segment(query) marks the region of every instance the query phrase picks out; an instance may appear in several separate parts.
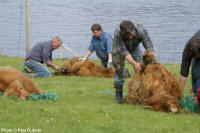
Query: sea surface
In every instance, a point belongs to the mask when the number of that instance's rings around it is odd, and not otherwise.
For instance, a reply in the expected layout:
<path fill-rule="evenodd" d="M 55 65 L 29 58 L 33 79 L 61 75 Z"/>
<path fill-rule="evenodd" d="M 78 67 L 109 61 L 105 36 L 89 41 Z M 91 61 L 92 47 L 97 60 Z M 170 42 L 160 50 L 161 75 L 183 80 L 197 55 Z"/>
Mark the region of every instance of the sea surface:
<path fill-rule="evenodd" d="M 181 58 L 184 46 L 188 40 L 196 31 L 200 29 L 200 0 L 139 0 L 135 1 L 131 0 L 29 0 L 30 30 L 30 42 L 32 47 L 39 42 L 49 40 L 58 35 L 63 41 L 63 43 L 81 56 L 84 56 L 90 43 L 92 34 L 90 28 L 93 23 L 100 23 L 104 31 L 108 32 L 113 36 L 114 31 L 119 25 L 122 20 L 130 20 L 135 23 L 142 24 L 147 30 L 154 45 L 155 56 L 160 57 L 160 63 L 181 63 Z M 2 55 L 25 57 L 26 53 L 25 19 L 25 0 L 0 0 L 0 50 Z M 61 50 L 59 49 L 53 53 L 53 58 L 59 58 L 64 57 L 71 58 L 75 56 L 63 49 L 63 55 L 61 54 Z M 90 58 L 97 58 L 94 52 Z M 141 43 L 141 48 L 143 47 Z"/>

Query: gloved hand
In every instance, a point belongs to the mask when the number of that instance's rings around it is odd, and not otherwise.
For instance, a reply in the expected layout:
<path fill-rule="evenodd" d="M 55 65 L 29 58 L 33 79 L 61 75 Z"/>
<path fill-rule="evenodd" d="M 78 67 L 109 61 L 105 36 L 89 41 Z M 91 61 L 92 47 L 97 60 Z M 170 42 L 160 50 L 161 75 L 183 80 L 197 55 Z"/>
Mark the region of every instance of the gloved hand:
<path fill-rule="evenodd" d="M 88 59 L 86 57 L 83 57 L 79 58 L 79 61 L 86 61 Z"/>
<path fill-rule="evenodd" d="M 112 60 L 108 60 L 108 65 L 107 63 L 108 68 L 112 68 L 113 67 L 112 62 Z"/>

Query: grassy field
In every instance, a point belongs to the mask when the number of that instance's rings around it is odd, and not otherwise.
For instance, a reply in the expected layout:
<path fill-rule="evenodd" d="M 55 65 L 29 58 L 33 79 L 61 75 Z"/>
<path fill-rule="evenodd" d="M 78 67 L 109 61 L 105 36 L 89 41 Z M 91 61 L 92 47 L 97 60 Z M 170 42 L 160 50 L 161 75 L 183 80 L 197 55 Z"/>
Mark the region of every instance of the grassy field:
<path fill-rule="evenodd" d="M 129 105 L 120 105 L 116 104 L 114 95 L 102 94 L 99 91 L 106 90 L 114 91 L 113 86 L 113 79 L 99 78 L 64 76 L 54 76 L 50 78 L 38 78 L 32 79 L 37 83 L 40 88 L 59 94 L 59 98 L 56 102 L 43 100 L 37 101 L 21 100 L 14 98 L 0 96 L 0 132 L 8 132 L 8 130 L 12 131 L 16 130 L 16 132 L 26 132 L 30 129 L 44 133 L 200 133 L 200 115 L 196 113 L 184 113 L 176 114 L 157 112 L 147 110 L 138 105 L 137 106 Z M 23 58 L 0 56 L 0 66 L 10 66 L 19 70 L 22 71 L 23 67 Z M 176 74 L 179 75 L 180 65 L 163 64 L 167 69 Z M 189 95 L 188 89 L 191 88 L 191 82 L 188 81 L 184 94 Z M 55 63 L 61 65 L 64 60 L 55 60 Z M 125 93 L 127 90 L 127 84 L 130 79 L 126 79 L 126 84 L 124 88 Z M 133 73 L 131 66 L 127 64 L 127 68 Z M 190 76 L 188 80 L 192 80 Z"/>

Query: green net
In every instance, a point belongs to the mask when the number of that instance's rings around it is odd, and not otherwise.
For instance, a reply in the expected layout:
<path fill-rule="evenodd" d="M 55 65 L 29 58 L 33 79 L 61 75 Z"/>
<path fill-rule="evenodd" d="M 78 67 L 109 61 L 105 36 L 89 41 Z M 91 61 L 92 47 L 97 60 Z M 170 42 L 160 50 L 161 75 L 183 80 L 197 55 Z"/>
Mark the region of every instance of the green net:
<path fill-rule="evenodd" d="M 39 95 L 33 93 L 31 95 L 30 93 L 29 100 L 39 101 L 37 100 L 50 100 L 57 101 L 57 100 L 59 97 L 59 95 L 55 93 L 46 91 L 45 92 Z M 4 95 L 3 94 L 3 92 L 0 92 L 0 96 Z"/>
<path fill-rule="evenodd" d="M 35 100 L 33 101 L 42 100 L 49 100 L 58 101 L 56 100 L 60 97 L 59 96 L 58 94 L 46 91 L 46 92 L 43 93 L 39 95 L 37 95 L 33 93 L 29 96 L 29 100 Z"/>
<path fill-rule="evenodd" d="M 0 96 L 4 95 L 3 94 L 3 92 L 0 92 Z"/>
<path fill-rule="evenodd" d="M 187 97 L 183 97 L 180 101 L 179 99 L 179 103 L 181 107 L 182 108 L 183 108 L 191 112 L 199 112 L 200 110 L 200 106 L 196 106 L 195 101 L 193 98 L 193 96 L 185 96 Z"/>

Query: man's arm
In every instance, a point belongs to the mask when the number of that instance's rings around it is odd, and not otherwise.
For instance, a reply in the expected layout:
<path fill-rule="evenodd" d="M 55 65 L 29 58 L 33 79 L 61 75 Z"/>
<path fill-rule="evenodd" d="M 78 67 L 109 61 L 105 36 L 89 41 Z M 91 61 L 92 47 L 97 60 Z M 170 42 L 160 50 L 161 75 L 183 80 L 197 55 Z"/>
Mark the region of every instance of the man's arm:
<path fill-rule="evenodd" d="M 129 53 L 125 58 L 135 69 L 135 71 L 139 73 L 141 70 L 141 64 L 135 61 Z"/>
<path fill-rule="evenodd" d="M 93 43 L 94 37 L 92 36 L 89 47 L 88 46 L 88 51 L 86 53 L 84 57 L 79 59 L 81 61 L 86 61 L 88 58 L 93 52 L 94 51 L 94 47 Z"/>
<path fill-rule="evenodd" d="M 153 51 L 153 45 L 151 40 L 147 31 L 143 26 L 139 25 L 138 26 L 138 31 L 142 38 L 142 43 L 145 49 L 146 50 L 154 52 Z"/>
<path fill-rule="evenodd" d="M 86 61 L 88 58 L 92 53 L 90 50 L 88 50 L 85 55 L 84 57 L 79 59 L 81 61 Z"/>
<path fill-rule="evenodd" d="M 110 52 L 108 55 L 108 61 L 107 66 L 108 68 L 112 68 L 113 67 L 112 62 L 112 54 Z"/>
<path fill-rule="evenodd" d="M 55 64 L 51 61 L 49 61 L 44 63 L 48 64 L 46 65 L 50 67 L 56 71 L 60 70 L 60 67 Z"/>
<path fill-rule="evenodd" d="M 191 48 L 189 48 L 191 41 L 191 39 L 190 39 L 185 46 L 185 47 L 182 54 L 182 61 L 181 66 L 180 75 L 184 77 L 188 77 L 189 71 L 191 65 L 192 57 L 189 53 L 189 49 Z"/>
<path fill-rule="evenodd" d="M 187 79 L 188 78 L 181 75 L 180 76 L 180 86 L 183 91 L 185 86 Z"/>
<path fill-rule="evenodd" d="M 110 52 L 108 55 L 108 62 L 109 60 L 112 61 L 112 54 Z"/>
<path fill-rule="evenodd" d="M 108 55 L 108 60 L 111 61 L 112 61 L 112 54 L 111 53 L 112 49 L 113 39 L 111 35 L 109 33 L 106 37 L 106 45 L 107 51 L 106 51 Z"/>
<path fill-rule="evenodd" d="M 84 58 L 85 56 L 87 61 L 88 57 L 93 53 L 89 50 L 88 50 L 85 55 Z"/>

